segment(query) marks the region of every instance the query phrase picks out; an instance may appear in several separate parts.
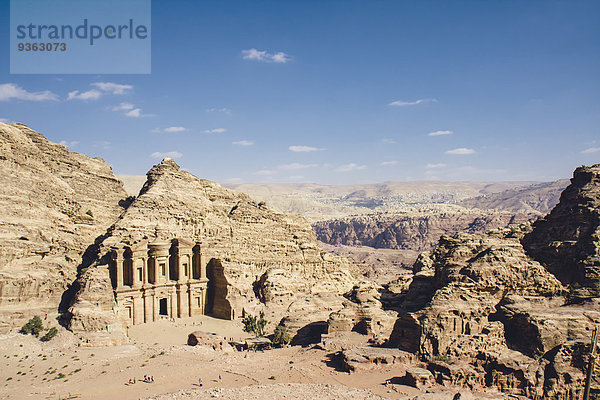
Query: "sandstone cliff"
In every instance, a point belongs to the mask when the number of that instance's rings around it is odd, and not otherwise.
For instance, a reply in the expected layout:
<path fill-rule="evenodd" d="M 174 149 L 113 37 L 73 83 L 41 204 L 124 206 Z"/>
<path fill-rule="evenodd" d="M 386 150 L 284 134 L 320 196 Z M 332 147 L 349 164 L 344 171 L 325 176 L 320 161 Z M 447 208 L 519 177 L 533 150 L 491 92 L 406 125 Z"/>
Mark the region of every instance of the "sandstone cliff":
<path fill-rule="evenodd" d="M 75 278 L 82 254 L 98 235 L 104 232 L 123 210 L 118 201 L 127 197 L 122 184 L 113 174 L 110 166 L 103 160 L 68 151 L 66 147 L 49 141 L 42 135 L 21 124 L 0 124 L 0 220 L 0 311 L 4 328 L 19 323 L 21 318 L 29 318 L 36 308 L 56 310 L 66 288 Z"/>
<path fill-rule="evenodd" d="M 201 241 L 203 262 L 212 266 L 215 291 L 214 299 L 210 299 L 213 315 L 224 317 L 239 316 L 242 310 L 251 311 L 266 305 L 267 310 L 283 315 L 290 304 L 300 298 L 322 292 L 340 294 L 350 289 L 355 279 L 351 265 L 344 259 L 321 251 L 311 228 L 304 218 L 298 215 L 277 213 L 252 200 L 248 195 L 225 189 L 216 183 L 198 178 L 183 170 L 171 159 L 166 159 L 148 172 L 146 181 L 139 195 L 113 225 L 99 243 L 96 261 L 89 267 L 102 272 L 108 282 L 108 273 L 103 256 L 111 245 L 122 243 L 133 245 L 145 240 L 178 238 L 194 242 Z M 83 276 L 71 310 L 70 328 L 84 336 L 99 329 L 96 325 L 81 323 L 90 315 L 99 316 L 103 311 L 104 319 L 111 320 L 110 307 L 102 306 L 96 298 L 93 285 L 85 285 Z"/>
<path fill-rule="evenodd" d="M 429 250 L 435 246 L 440 236 L 457 232 L 484 232 L 488 230 L 516 225 L 527 221 L 530 217 L 526 215 L 513 213 L 471 209 L 450 205 L 430 205 L 426 206 L 409 208 L 402 211 L 372 214 L 361 216 L 348 217 L 340 219 L 315 223 L 313 227 L 319 240 L 325 243 L 333 245 L 368 246 L 375 248 L 382 248 L 421 251 Z"/>
<path fill-rule="evenodd" d="M 575 296 L 584 298 L 600 296 L 600 163 L 590 167 L 581 167 L 576 169 L 570 186 L 565 189 L 560 198 L 560 202 L 549 215 L 534 224 L 534 230 L 523 239 L 523 244 L 530 255 L 541 262 L 564 283 L 573 286 Z"/>

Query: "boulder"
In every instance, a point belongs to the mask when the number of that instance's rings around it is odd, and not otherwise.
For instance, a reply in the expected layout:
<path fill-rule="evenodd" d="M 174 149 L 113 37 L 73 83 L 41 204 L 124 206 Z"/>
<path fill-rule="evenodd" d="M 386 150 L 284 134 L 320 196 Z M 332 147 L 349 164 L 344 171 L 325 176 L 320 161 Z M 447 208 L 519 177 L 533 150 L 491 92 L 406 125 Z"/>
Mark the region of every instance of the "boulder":
<path fill-rule="evenodd" d="M 409 367 L 406 371 L 404 378 L 404 383 L 407 385 L 412 386 L 419 389 L 430 387 L 435 384 L 435 381 L 432 374 L 429 370 L 423 368 L 417 367 Z"/>
<path fill-rule="evenodd" d="M 194 331 L 188 335 L 187 344 L 190 346 L 197 346 L 210 348 L 214 350 L 223 351 L 230 351 L 234 349 L 229 342 L 222 336 L 218 335 L 215 333 L 211 333 L 200 331 Z"/>

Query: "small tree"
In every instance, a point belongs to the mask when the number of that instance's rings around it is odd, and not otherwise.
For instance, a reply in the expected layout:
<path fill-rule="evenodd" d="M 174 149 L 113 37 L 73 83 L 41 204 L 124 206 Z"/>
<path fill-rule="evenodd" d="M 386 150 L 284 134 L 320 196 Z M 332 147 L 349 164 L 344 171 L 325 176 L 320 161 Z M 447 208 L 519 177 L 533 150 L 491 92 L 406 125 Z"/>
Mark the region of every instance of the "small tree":
<path fill-rule="evenodd" d="M 245 332 L 252 333 L 257 337 L 261 337 L 264 336 L 265 330 L 265 326 L 267 325 L 268 321 L 264 319 L 264 312 L 261 311 L 258 318 L 255 316 L 249 314 L 241 320 L 244 326 L 243 329 Z"/>
<path fill-rule="evenodd" d="M 39 334 L 43 329 L 43 324 L 41 318 L 38 316 L 34 316 L 24 325 L 22 327 L 20 331 L 20 333 L 25 334 L 31 334 L 37 337 L 39 336 Z"/>
<path fill-rule="evenodd" d="M 40 340 L 43 341 L 48 341 L 55 337 L 57 335 L 58 331 L 56 327 L 51 327 L 46 333 Z"/>
<path fill-rule="evenodd" d="M 285 326 L 281 325 L 278 325 L 275 329 L 273 337 L 273 344 L 277 346 L 282 346 L 287 345 L 291 342 L 291 338 Z"/>

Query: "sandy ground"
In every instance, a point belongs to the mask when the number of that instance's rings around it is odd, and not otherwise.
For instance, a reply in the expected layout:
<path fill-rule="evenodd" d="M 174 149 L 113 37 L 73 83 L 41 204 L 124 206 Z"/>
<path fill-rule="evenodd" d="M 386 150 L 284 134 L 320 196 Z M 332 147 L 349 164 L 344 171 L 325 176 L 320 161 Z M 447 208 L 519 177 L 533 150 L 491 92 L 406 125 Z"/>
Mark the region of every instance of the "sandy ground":
<path fill-rule="evenodd" d="M 162 394 L 168 398 L 287 398 L 291 399 L 312 398 L 349 398 L 358 399 L 377 398 L 402 399 L 411 398 L 422 392 L 413 388 L 399 385 L 384 386 L 386 379 L 397 377 L 403 368 L 393 365 L 351 374 L 336 371 L 324 350 L 304 348 L 297 346 L 260 352 L 217 351 L 202 347 L 186 346 L 187 334 L 196 330 L 215 333 L 236 340 L 248 337 L 242 330 L 240 321 L 225 321 L 203 316 L 172 321 L 163 321 L 132 327 L 129 333 L 132 339 L 132 344 L 115 347 L 82 347 L 70 333 L 63 329 L 51 342 L 43 343 L 33 337 L 13 332 L 0 337 L 0 399 L 129 399 L 152 398 Z M 145 375 L 154 377 L 154 382 L 148 383 L 142 381 Z M 135 378 L 136 384 L 128 384 L 129 380 Z M 287 384 L 301 384 L 297 388 Z M 200 378 L 204 386 L 198 386 Z"/>

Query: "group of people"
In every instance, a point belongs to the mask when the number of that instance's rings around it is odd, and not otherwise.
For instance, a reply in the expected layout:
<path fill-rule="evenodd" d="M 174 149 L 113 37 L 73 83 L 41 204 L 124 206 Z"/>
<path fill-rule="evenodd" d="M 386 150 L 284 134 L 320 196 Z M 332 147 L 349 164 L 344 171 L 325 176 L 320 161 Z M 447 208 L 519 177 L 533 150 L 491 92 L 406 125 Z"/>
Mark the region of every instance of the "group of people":
<path fill-rule="evenodd" d="M 150 383 L 154 382 L 154 377 L 149 375 L 144 375 L 144 377 L 141 381 L 146 383 Z M 137 382 L 136 378 L 130 378 L 127 384 L 127 385 L 134 384 Z"/>

